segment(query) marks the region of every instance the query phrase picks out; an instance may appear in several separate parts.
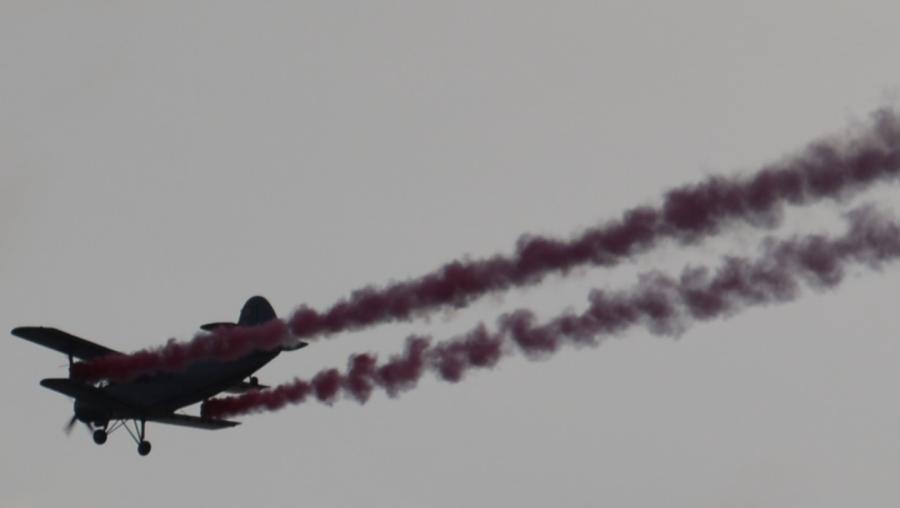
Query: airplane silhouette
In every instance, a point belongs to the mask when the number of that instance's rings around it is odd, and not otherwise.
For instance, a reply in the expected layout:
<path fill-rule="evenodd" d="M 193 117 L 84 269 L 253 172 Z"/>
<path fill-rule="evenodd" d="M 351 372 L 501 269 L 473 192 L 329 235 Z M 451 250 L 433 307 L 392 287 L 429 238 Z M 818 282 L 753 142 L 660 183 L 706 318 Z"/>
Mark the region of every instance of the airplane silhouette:
<path fill-rule="evenodd" d="M 154 422 L 210 430 L 214 430 L 236 426 L 239 422 L 195 416 L 175 412 L 181 408 L 199 402 L 222 392 L 240 393 L 266 387 L 251 375 L 284 351 L 295 350 L 307 346 L 304 341 L 269 351 L 255 351 L 235 360 L 224 362 L 211 361 L 195 364 L 178 373 L 159 373 L 145 376 L 126 382 L 105 381 L 90 383 L 71 378 L 49 378 L 41 380 L 40 385 L 74 398 L 74 414 L 66 427 L 68 433 L 78 420 L 87 425 L 92 432 L 95 443 L 104 444 L 109 434 L 124 427 L 138 445 L 138 453 L 143 456 L 149 454 L 152 445 L 146 439 L 146 422 Z M 75 358 L 87 361 L 111 354 L 121 354 L 114 350 L 54 328 L 42 327 L 19 327 L 10 331 L 13 335 L 66 354 L 71 366 Z M 261 325 L 277 318 L 271 304 L 259 295 L 246 300 L 237 323 L 220 322 L 203 325 L 202 329 L 212 331 L 220 327 L 233 326 L 251 327 Z"/>

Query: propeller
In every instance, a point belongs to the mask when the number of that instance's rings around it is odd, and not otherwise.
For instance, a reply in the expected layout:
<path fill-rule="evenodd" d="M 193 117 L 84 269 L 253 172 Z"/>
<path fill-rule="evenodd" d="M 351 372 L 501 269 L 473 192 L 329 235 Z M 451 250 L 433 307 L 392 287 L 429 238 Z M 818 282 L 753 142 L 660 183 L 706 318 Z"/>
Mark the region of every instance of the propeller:
<path fill-rule="evenodd" d="M 77 417 L 78 416 L 74 415 L 72 417 L 67 423 L 64 427 L 64 431 L 67 436 L 71 434 L 72 430 L 77 422 Z"/>

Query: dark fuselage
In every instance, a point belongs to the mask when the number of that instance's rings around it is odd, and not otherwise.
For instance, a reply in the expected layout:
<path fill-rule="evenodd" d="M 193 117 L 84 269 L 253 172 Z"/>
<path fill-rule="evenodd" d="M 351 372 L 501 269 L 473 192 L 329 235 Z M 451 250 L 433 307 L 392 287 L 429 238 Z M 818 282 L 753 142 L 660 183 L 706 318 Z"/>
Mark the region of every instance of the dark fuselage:
<path fill-rule="evenodd" d="M 129 382 L 113 383 L 100 387 L 103 394 L 116 404 L 105 404 L 94 401 L 78 399 L 76 403 L 76 413 L 80 419 L 88 421 L 143 418 L 148 419 L 169 414 L 178 409 L 204 400 L 239 384 L 245 379 L 275 358 L 281 351 L 257 351 L 236 360 L 228 362 L 207 362 L 194 365 L 180 373 L 163 373 L 142 377 Z"/>

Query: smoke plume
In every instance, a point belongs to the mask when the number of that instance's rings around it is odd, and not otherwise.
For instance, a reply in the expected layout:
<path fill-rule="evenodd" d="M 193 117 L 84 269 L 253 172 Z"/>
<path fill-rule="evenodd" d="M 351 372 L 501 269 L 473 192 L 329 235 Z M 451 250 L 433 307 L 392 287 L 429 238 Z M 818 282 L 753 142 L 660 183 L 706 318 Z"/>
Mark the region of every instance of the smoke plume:
<path fill-rule="evenodd" d="M 564 274 L 574 268 L 588 265 L 609 267 L 657 245 L 662 240 L 690 243 L 714 234 L 738 221 L 760 226 L 776 225 L 783 206 L 807 204 L 824 199 L 840 199 L 877 183 L 894 180 L 900 172 L 900 121 L 891 109 L 875 112 L 871 124 L 852 140 L 835 139 L 815 141 L 799 155 L 763 169 L 749 177 L 711 177 L 700 183 L 668 190 L 660 206 L 640 206 L 624 212 L 620 218 L 590 229 L 566 241 L 527 234 L 519 239 L 513 255 L 496 255 L 485 259 L 453 261 L 424 276 L 380 287 L 370 286 L 352 292 L 350 296 L 321 311 L 302 305 L 289 318 L 260 330 L 219 329 L 211 334 L 196 335 L 191 342 L 171 341 L 164 346 L 128 355 L 109 356 L 73 366 L 72 376 L 87 380 L 106 378 L 124 380 L 155 371 L 175 371 L 200 360 L 232 360 L 257 349 L 270 349 L 284 342 L 352 330 L 386 322 L 408 320 L 439 308 L 464 306 L 488 293 L 539 283 L 547 274 Z"/>
<path fill-rule="evenodd" d="M 539 325 L 533 312 L 518 310 L 500 317 L 494 332 L 481 325 L 450 341 L 433 344 L 430 338 L 418 336 L 408 338 L 404 353 L 380 363 L 375 355 L 367 353 L 351 356 L 346 370 L 325 369 L 309 380 L 298 379 L 275 388 L 206 401 L 201 408 L 205 416 L 218 418 L 279 408 L 313 399 L 330 404 L 343 394 L 365 404 L 375 389 L 382 389 L 392 396 L 413 388 L 426 372 L 446 381 L 457 382 L 471 369 L 492 367 L 516 348 L 529 357 L 543 357 L 554 353 L 562 344 L 597 345 L 600 338 L 621 332 L 636 325 L 644 325 L 657 335 L 678 335 L 693 321 L 703 321 L 731 315 L 747 307 L 792 300 L 797 296 L 802 282 L 818 290 L 831 289 L 844 279 L 846 266 L 853 263 L 875 268 L 900 256 L 900 226 L 870 208 L 861 208 L 847 214 L 848 231 L 836 239 L 814 234 L 782 241 L 766 240 L 760 258 L 727 257 L 719 269 L 686 268 L 677 279 L 658 272 L 642 274 L 637 285 L 629 290 L 614 292 L 595 290 L 590 295 L 588 308 L 580 314 L 566 313 Z"/>

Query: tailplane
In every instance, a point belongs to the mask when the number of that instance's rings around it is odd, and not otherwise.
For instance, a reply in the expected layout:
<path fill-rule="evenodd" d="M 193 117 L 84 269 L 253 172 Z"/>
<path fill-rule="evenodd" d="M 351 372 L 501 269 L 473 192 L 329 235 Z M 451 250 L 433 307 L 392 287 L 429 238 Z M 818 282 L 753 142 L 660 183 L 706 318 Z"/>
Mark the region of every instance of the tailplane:
<path fill-rule="evenodd" d="M 253 296 L 247 300 L 242 309 L 237 323 L 221 322 L 208 323 L 201 326 L 202 329 L 207 331 L 212 332 L 220 328 L 228 328 L 236 326 L 248 327 L 259 326 L 278 318 L 271 304 L 263 296 Z M 281 351 L 291 351 L 303 348 L 309 344 L 303 341 L 295 341 L 281 346 Z"/>

